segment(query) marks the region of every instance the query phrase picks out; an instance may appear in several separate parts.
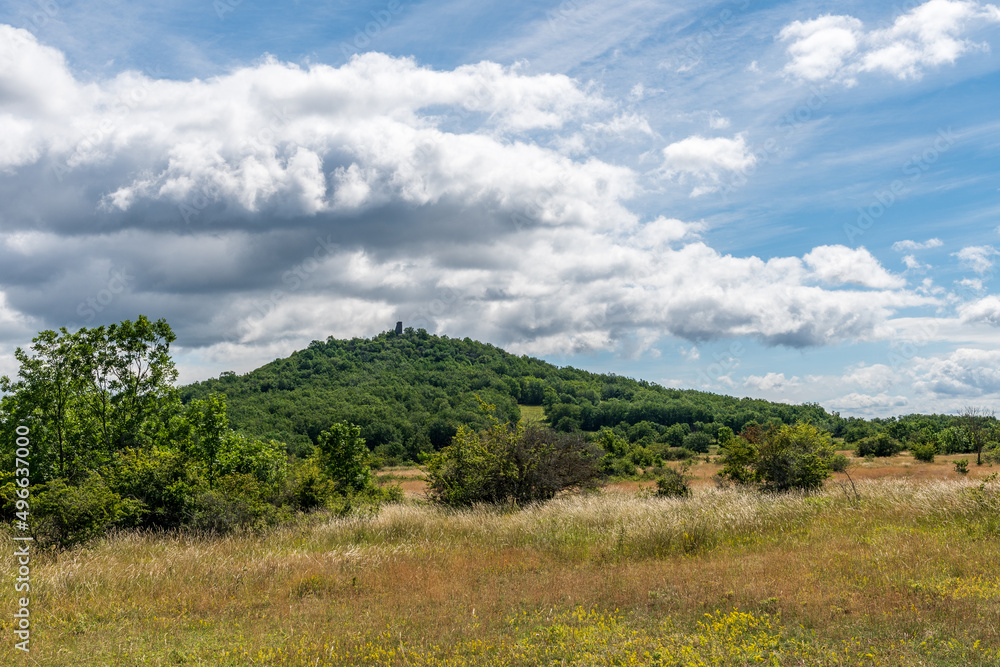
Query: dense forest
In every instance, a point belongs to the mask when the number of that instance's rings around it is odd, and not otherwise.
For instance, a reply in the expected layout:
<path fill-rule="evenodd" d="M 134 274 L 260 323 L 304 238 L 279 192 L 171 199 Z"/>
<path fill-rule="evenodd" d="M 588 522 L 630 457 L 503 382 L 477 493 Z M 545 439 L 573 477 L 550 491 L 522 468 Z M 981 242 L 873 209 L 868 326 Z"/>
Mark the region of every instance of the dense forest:
<path fill-rule="evenodd" d="M 749 424 L 809 422 L 851 443 L 885 432 L 898 442 L 938 440 L 940 433 L 957 452 L 962 448 L 948 430 L 957 428 L 957 416 L 919 415 L 870 420 L 844 418 L 815 404 L 792 405 L 751 398 L 738 398 L 692 390 L 673 389 L 613 374 L 596 374 L 570 367 L 560 368 L 536 358 L 512 355 L 492 345 L 465 339 L 448 338 L 409 328 L 398 334 L 392 330 L 367 339 L 314 341 L 307 348 L 244 375 L 229 374 L 180 388 L 182 400 L 205 399 L 214 393 L 225 394 L 231 426 L 249 436 L 286 442 L 292 454 L 310 450 L 320 432 L 332 423 L 343 421 L 358 425 L 368 446 L 387 460 L 413 460 L 447 445 L 460 425 L 483 429 L 487 424 L 476 397 L 497 406 L 497 416 L 503 420 L 518 420 L 521 405 L 542 406 L 549 425 L 561 432 L 613 430 L 630 442 L 648 446 L 660 444 L 700 451 L 716 440 L 720 426 L 739 433 Z"/>

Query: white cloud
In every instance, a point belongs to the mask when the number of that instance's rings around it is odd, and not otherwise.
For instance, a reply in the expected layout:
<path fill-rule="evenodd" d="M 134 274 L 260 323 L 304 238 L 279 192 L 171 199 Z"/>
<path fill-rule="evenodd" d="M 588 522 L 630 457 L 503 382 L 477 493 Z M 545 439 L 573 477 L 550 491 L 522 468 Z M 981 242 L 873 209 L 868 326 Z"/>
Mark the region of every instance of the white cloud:
<path fill-rule="evenodd" d="M 913 255 L 906 255 L 901 259 L 909 271 L 925 271 L 930 268 L 930 265 L 919 262 Z"/>
<path fill-rule="evenodd" d="M 937 238 L 933 238 L 923 242 L 918 242 L 910 240 L 904 240 L 893 243 L 892 250 L 899 252 L 910 252 L 927 249 L 939 247 L 943 245 L 943 242 Z"/>
<path fill-rule="evenodd" d="M 916 357 L 911 361 L 912 373 L 915 379 L 914 386 L 917 391 L 940 396 L 976 396 L 1000 392 L 1000 350 L 986 350 L 971 348 L 960 348 L 944 356 L 924 358 Z"/>
<path fill-rule="evenodd" d="M 837 284 L 855 284 L 875 288 L 900 288 L 906 285 L 905 279 L 894 275 L 885 270 L 878 261 L 864 248 L 853 249 L 840 245 L 816 247 L 802 259 L 809 266 L 816 277 L 828 283 Z"/>
<path fill-rule="evenodd" d="M 862 363 L 855 366 L 849 367 L 840 380 L 852 387 L 858 387 L 867 392 L 873 392 L 883 394 L 891 388 L 896 382 L 896 373 L 890 366 L 883 364 L 874 364 L 870 365 Z"/>
<path fill-rule="evenodd" d="M 716 191 L 721 187 L 724 178 L 744 171 L 756 164 L 756 158 L 746 144 L 745 136 L 741 133 L 731 138 L 706 138 L 699 135 L 692 136 L 669 145 L 663 149 L 664 160 L 660 171 L 666 178 L 679 177 L 682 183 L 690 179 L 696 184 L 691 193 L 692 197 Z"/>
<path fill-rule="evenodd" d="M 814 81 L 831 78 L 838 74 L 844 67 L 846 59 L 856 52 L 862 35 L 863 23 L 859 20 L 849 16 L 826 15 L 806 22 L 796 21 L 782 29 L 778 38 L 791 44 L 786 48 L 791 60 L 785 67 L 785 72 L 805 80 Z"/>
<path fill-rule="evenodd" d="M 963 36 L 985 24 L 1000 22 L 1000 10 L 995 5 L 963 0 L 931 0 L 897 17 L 890 27 L 866 31 L 861 21 L 853 17 L 827 15 L 808 21 L 796 21 L 784 27 L 777 38 L 788 43 L 787 50 L 790 59 L 785 68 L 786 74 L 807 81 L 835 80 L 853 86 L 859 73 L 881 71 L 900 79 L 916 79 L 921 77 L 925 69 L 953 63 L 967 51 L 988 48 Z"/>
<path fill-rule="evenodd" d="M 1000 253 L 997 249 L 992 246 L 986 245 L 984 246 L 972 246 L 966 247 L 954 254 L 961 262 L 964 266 L 978 274 L 982 275 L 991 271 L 993 266 L 993 262 L 992 258 Z"/>
<path fill-rule="evenodd" d="M 779 373 L 769 372 L 763 376 L 752 375 L 745 377 L 743 383 L 745 387 L 765 392 L 778 391 L 797 388 L 800 384 L 798 377 L 786 378 L 784 373 Z"/>
<path fill-rule="evenodd" d="M 904 396 L 881 393 L 874 395 L 856 392 L 852 392 L 846 395 L 832 399 L 828 402 L 831 409 L 856 413 L 867 413 L 884 414 L 888 412 L 895 412 L 899 409 L 908 405 L 909 399 Z"/>
<path fill-rule="evenodd" d="M 6 216 L 23 228 L 0 231 L 0 277 L 10 312 L 48 327 L 76 319 L 79 303 L 106 287 L 108 268 L 129 261 L 136 277 L 101 314 L 112 321 L 142 312 L 185 323 L 182 338 L 189 347 L 240 361 L 302 346 L 314 338 L 376 330 L 394 322 L 488 340 L 528 354 L 610 349 L 627 356 L 651 352 L 659 338 L 671 335 L 693 342 L 746 335 L 769 345 L 804 347 L 878 338 L 898 309 L 940 305 L 939 299 L 909 291 L 865 250 L 823 245 L 802 257 L 725 256 L 699 239 L 706 226 L 666 216 L 644 221 L 626 205 L 643 187 L 636 171 L 592 157 L 573 159 L 551 148 L 567 136 L 621 131 L 647 136 L 645 120 L 602 98 L 592 87 L 563 76 L 532 76 L 488 62 L 440 72 L 374 52 L 339 67 L 301 67 L 269 59 L 205 81 L 162 80 L 131 72 L 85 85 L 70 76 L 59 54 L 20 34 L 26 55 L 0 50 L 0 84 L 48 71 L 55 84 L 0 101 L 0 113 L 16 119 L 18 149 L 0 178 Z M 730 138 L 689 137 L 664 148 L 663 175 L 691 181 L 696 192 L 719 188 L 727 178 L 756 164 L 742 133 Z M 37 172 L 54 166 L 58 177 L 39 180 Z M 40 220 L 40 231 L 24 233 L 31 220 Z"/>
<path fill-rule="evenodd" d="M 709 127 L 712 129 L 725 129 L 729 127 L 731 123 L 730 119 L 723 116 L 717 110 L 713 110 L 709 116 Z"/>
<path fill-rule="evenodd" d="M 1000 298 L 996 295 L 991 295 L 976 301 L 966 303 L 959 306 L 958 311 L 959 315 L 963 322 L 968 323 L 985 323 L 995 326 L 1000 327 Z"/>

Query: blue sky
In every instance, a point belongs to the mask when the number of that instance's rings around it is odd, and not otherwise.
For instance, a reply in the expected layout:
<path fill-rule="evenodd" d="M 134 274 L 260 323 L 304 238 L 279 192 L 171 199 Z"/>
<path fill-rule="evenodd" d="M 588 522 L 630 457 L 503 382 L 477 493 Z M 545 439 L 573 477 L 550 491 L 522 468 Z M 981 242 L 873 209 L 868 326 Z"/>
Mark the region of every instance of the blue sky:
<path fill-rule="evenodd" d="M 999 8 L 986 2 L 937 0 L 890 5 L 855 2 L 430 2 L 259 2 L 243 0 L 100 4 L 41 0 L 0 6 L 0 373 L 17 372 L 10 352 L 40 329 L 97 325 L 143 314 L 167 319 L 178 333 L 175 354 L 184 381 L 248 370 L 325 337 L 372 336 L 399 321 L 437 333 L 478 339 L 558 363 L 741 396 L 820 403 L 829 409 L 863 416 L 956 411 L 969 404 L 995 408 L 1000 397 L 1000 302 L 995 272 L 1000 236 Z"/>

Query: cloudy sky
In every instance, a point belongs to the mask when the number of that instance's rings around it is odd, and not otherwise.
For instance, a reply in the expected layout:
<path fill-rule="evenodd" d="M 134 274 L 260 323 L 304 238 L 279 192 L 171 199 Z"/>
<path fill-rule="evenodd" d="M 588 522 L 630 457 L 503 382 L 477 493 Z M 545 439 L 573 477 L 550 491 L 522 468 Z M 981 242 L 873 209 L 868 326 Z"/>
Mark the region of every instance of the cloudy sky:
<path fill-rule="evenodd" d="M 0 373 L 16 373 L 11 351 L 44 328 L 94 326 L 144 314 L 171 323 L 182 382 L 249 370 L 325 337 L 373 336 L 401 321 L 434 333 L 477 339 L 557 363 L 727 394 L 803 402 L 862 416 L 954 411 L 968 404 L 1000 408 L 1000 298 L 994 267 L 1000 259 L 1000 7 L 991 3 L 951 0 L 890 3 L 552 0 L 548 2 L 168 0 L 154 3 L 0 0 Z"/>

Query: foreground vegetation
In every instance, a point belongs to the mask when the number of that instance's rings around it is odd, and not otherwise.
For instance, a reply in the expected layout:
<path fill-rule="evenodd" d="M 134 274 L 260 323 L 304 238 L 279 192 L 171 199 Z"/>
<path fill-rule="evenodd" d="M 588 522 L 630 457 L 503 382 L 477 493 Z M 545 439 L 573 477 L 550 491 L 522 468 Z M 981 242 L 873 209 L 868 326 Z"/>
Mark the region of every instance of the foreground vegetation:
<path fill-rule="evenodd" d="M 182 533 L 121 533 L 66 552 L 46 554 L 34 567 L 32 660 L 45 665 L 107 664 L 302 665 L 747 665 L 1000 665 L 1000 572 L 1000 483 L 977 480 L 914 482 L 885 479 L 858 482 L 859 501 L 830 484 L 817 494 L 770 494 L 698 486 L 688 499 L 608 492 L 561 498 L 516 512 L 482 507 L 458 511 L 415 502 L 385 506 L 377 513 L 337 517 L 322 512 L 263 534 L 235 534 L 211 538 Z M 8 641 L 0 650 L 0 661 L 14 665 L 14 650 Z M 3 611 L 5 630 L 13 610 Z"/>

